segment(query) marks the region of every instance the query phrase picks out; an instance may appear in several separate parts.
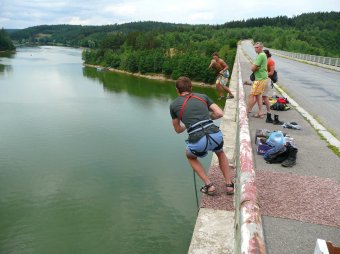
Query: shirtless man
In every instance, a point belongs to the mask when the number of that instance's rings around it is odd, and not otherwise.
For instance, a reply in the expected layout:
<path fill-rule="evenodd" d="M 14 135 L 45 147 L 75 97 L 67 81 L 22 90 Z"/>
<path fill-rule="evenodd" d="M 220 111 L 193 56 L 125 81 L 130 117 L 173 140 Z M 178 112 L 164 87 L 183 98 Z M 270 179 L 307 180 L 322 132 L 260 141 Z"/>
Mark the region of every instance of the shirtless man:
<path fill-rule="evenodd" d="M 226 98 L 229 99 L 235 98 L 231 91 L 227 85 L 229 74 L 228 70 L 228 66 L 224 61 L 223 59 L 219 58 L 218 52 L 214 52 L 216 53 L 213 53 L 213 58 L 208 68 L 214 68 L 215 71 L 217 75 L 216 84 L 216 88 L 219 94 L 219 100 L 223 98 L 224 98 L 224 91 L 225 91 L 230 95 Z"/>

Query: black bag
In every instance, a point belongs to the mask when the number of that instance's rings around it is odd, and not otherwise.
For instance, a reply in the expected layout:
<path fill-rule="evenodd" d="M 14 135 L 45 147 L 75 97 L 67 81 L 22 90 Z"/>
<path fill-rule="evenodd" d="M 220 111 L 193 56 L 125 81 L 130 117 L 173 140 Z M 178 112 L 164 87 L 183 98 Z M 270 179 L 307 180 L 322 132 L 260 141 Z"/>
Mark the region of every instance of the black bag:
<path fill-rule="evenodd" d="M 276 69 L 273 74 L 270 78 L 273 82 L 274 83 L 276 83 L 278 80 L 278 75 Z"/>
<path fill-rule="evenodd" d="M 281 153 L 279 153 L 275 156 L 272 156 L 265 161 L 270 164 L 277 163 L 281 163 L 287 159 L 291 156 L 294 156 L 296 159 L 296 155 L 298 151 L 298 149 L 297 148 L 292 146 L 293 145 L 288 144 L 286 148 L 287 148 L 285 152 Z"/>
<path fill-rule="evenodd" d="M 250 80 L 253 81 L 255 81 L 255 76 L 254 71 L 250 76 Z"/>
<path fill-rule="evenodd" d="M 270 156 L 266 159 L 265 159 L 267 163 L 271 164 L 276 163 L 281 163 L 287 159 L 289 155 L 289 152 L 287 148 L 286 151 L 279 153 L 279 152 Z"/>
<path fill-rule="evenodd" d="M 270 106 L 270 109 L 279 111 L 283 111 L 287 110 L 285 108 L 285 104 L 278 102 L 277 102 Z"/>

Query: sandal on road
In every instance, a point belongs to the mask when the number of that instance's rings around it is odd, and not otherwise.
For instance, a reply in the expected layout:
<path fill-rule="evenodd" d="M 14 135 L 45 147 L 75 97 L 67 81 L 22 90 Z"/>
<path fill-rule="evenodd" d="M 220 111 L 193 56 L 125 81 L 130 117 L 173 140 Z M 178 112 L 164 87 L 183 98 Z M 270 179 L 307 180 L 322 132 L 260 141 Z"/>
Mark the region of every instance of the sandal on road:
<path fill-rule="evenodd" d="M 252 115 L 252 117 L 257 118 L 262 118 L 260 119 L 264 118 L 264 114 L 261 114 L 261 115 L 257 113 L 257 114 Z"/>
<path fill-rule="evenodd" d="M 210 186 L 211 187 L 214 187 L 213 183 L 209 183 L 211 184 L 205 185 L 202 187 L 201 186 L 200 192 L 205 193 L 203 194 L 211 195 L 211 196 L 215 195 L 216 191 L 216 189 L 212 190 L 214 191 L 209 191 Z"/>
<path fill-rule="evenodd" d="M 234 193 L 234 183 L 230 183 L 232 184 L 226 184 L 227 189 L 226 194 L 229 195 L 233 195 Z M 228 190 L 228 188 L 232 188 L 232 191 Z"/>

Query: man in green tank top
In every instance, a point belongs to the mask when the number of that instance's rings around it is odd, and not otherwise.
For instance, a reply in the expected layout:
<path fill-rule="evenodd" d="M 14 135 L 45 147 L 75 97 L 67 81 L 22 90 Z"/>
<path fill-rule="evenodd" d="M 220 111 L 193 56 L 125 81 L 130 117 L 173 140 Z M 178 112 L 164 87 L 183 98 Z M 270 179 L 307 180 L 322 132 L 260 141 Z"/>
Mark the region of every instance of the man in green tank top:
<path fill-rule="evenodd" d="M 258 113 L 253 115 L 255 117 L 259 118 L 263 118 L 264 116 L 262 109 L 262 95 L 264 91 L 267 81 L 268 77 L 267 66 L 267 59 L 266 55 L 263 51 L 263 44 L 260 42 L 256 42 L 254 46 L 256 53 L 258 54 L 254 62 L 251 67 L 251 71 L 254 72 L 255 76 L 255 80 L 252 86 L 248 100 L 247 107 L 247 111 L 249 114 L 256 103 L 257 103 L 259 109 Z"/>

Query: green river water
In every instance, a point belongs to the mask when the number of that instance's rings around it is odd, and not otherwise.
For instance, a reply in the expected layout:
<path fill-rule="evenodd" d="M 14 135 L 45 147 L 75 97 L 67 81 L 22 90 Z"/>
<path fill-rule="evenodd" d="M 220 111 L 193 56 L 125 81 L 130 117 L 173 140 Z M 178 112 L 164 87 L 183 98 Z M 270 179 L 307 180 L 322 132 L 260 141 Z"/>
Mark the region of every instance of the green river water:
<path fill-rule="evenodd" d="M 110 72 L 98 72 L 95 68 L 83 67 L 80 48 L 47 47 L 19 48 L 15 55 L 0 56 L 0 249 L 0 253 L 30 253 L 34 254 L 61 253 L 176 253 L 187 253 L 196 219 L 197 211 L 192 171 L 184 156 L 186 134 L 179 135 L 174 132 L 169 113 L 169 104 L 176 96 L 173 82 L 158 81 Z M 216 90 L 207 88 L 193 88 L 197 92 L 203 92 L 216 100 Z M 202 161 L 206 167 L 210 164 L 211 154 Z M 197 187 L 202 184 L 197 178 Z"/>

